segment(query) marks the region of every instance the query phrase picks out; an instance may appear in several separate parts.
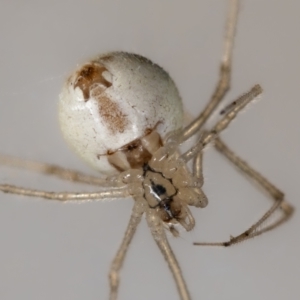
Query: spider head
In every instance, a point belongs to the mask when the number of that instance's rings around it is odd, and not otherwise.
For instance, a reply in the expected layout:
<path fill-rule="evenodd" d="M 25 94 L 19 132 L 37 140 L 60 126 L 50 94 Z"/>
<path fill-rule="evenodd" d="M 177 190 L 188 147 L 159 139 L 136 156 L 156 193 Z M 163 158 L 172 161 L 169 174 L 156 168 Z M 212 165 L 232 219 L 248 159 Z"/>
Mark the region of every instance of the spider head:
<path fill-rule="evenodd" d="M 143 184 L 144 196 L 150 208 L 156 210 L 156 212 L 162 221 L 167 224 L 171 232 L 176 236 L 178 232 L 174 228 L 174 224 L 179 224 L 189 231 L 194 227 L 195 223 L 194 219 L 188 207 L 190 205 L 200 207 L 205 207 L 207 204 L 207 200 L 201 189 L 202 183 L 191 175 L 187 168 L 183 167 L 175 156 L 162 156 L 163 151 L 159 154 L 155 153 L 150 162 L 143 167 L 144 176 Z M 159 163 L 155 164 L 158 159 Z"/>

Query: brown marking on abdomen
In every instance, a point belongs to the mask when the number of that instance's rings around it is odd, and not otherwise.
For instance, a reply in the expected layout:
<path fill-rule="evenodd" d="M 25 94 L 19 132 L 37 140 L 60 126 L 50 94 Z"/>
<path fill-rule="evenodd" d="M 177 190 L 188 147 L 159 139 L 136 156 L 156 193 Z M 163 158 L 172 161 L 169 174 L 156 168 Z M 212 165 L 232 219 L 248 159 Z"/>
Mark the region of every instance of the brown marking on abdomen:
<path fill-rule="evenodd" d="M 102 94 L 98 95 L 97 94 L 93 96 L 97 99 L 99 107 L 99 113 L 109 131 L 113 134 L 120 133 L 124 132 L 129 123 L 129 121 L 127 115 L 123 113 L 119 105 L 108 97 Z"/>
<path fill-rule="evenodd" d="M 112 83 L 105 79 L 102 74 L 103 72 L 108 71 L 104 66 L 98 63 L 91 63 L 83 66 L 78 72 L 78 74 L 75 80 L 74 87 L 74 88 L 78 87 L 82 90 L 84 99 L 86 101 L 88 101 L 90 97 L 90 89 L 93 84 L 97 83 L 103 86 L 103 91 L 107 88 L 109 88 L 112 84 Z"/>

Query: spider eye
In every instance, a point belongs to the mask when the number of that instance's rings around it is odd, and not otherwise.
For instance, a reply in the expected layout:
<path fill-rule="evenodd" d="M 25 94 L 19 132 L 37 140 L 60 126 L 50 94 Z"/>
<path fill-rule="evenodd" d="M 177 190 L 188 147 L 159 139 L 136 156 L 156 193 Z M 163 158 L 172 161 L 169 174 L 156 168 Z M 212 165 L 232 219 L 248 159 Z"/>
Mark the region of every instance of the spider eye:
<path fill-rule="evenodd" d="M 63 135 L 72 147 L 81 157 L 95 168 L 104 173 L 115 173 L 119 171 L 107 160 L 107 152 L 113 153 L 134 141 L 138 141 L 150 132 L 158 131 L 158 137 L 149 133 L 149 142 L 146 138 L 143 146 L 147 151 L 154 152 L 150 140 L 164 138 L 168 132 L 181 128 L 183 117 L 183 112 L 181 98 L 173 81 L 167 73 L 160 67 L 144 57 L 130 53 L 120 52 L 113 52 L 98 57 L 78 68 L 67 80 L 60 95 L 59 110 L 59 119 Z M 128 149 L 131 153 L 134 149 Z"/>

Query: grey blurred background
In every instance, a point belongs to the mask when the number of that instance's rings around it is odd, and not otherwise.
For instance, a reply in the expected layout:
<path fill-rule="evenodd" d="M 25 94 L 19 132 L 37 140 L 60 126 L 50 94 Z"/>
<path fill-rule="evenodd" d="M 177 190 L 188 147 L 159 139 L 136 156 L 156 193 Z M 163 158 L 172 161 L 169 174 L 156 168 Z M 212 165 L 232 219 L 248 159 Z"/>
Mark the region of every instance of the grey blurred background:
<path fill-rule="evenodd" d="M 0 152 L 34 160 L 52 163 L 93 173 L 69 151 L 60 134 L 56 116 L 58 95 L 64 79 L 76 65 L 97 54 L 112 50 L 132 51 L 148 57 L 168 70 L 177 83 L 187 110 L 191 112 L 200 112 L 210 95 L 217 80 L 228 1 L 135 1 L 131 0 L 115 1 L 6 1 L 2 0 L 0 14 Z M 123 237 L 133 203 L 131 199 L 102 203 L 64 204 L 0 194 L 0 300 L 32 299 L 55 300 L 108 299 L 108 272 L 111 261 Z M 271 201 L 237 172 L 212 148 L 205 152 L 205 190 L 210 202 L 208 207 L 202 210 L 192 209 L 198 225 L 192 233 L 183 233 L 179 239 L 170 238 L 170 242 L 179 261 L 193 299 L 273 299 L 299 299 L 300 264 L 299 209 L 291 221 L 276 230 L 255 239 L 227 249 L 194 247 L 192 241 L 221 241 L 246 229 L 270 206 Z M 244 112 L 223 135 L 232 148 L 285 192 L 287 198 L 295 207 L 299 208 L 300 149 L 299 86 L 300 64 L 300 2 L 295 0 L 279 1 L 243 0 L 241 6 L 234 56 L 232 88 L 225 103 L 245 92 L 257 82 L 264 87 L 263 97 Z M 142 222 L 131 246 L 122 272 L 119 299 L 178 299 L 176 288 L 167 266 L 151 237 L 146 224 Z M 1 167 L 0 181 L 49 190 L 87 190 L 86 186 L 79 186 L 39 175 Z"/>

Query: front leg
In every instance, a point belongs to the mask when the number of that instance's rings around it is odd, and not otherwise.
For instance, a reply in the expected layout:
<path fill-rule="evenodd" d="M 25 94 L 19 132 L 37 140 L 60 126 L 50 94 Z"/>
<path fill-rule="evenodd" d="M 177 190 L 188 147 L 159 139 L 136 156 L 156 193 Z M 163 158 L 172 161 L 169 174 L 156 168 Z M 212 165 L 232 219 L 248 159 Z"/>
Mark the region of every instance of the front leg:
<path fill-rule="evenodd" d="M 30 171 L 37 172 L 42 174 L 55 176 L 64 180 L 83 183 L 98 186 L 107 187 L 114 186 L 114 182 L 115 176 L 107 177 L 97 177 L 85 174 L 78 171 L 68 169 L 61 167 L 57 165 L 39 162 L 32 161 L 11 156 L 7 155 L 0 154 L 0 165 L 17 168 Z"/>
<path fill-rule="evenodd" d="M 223 242 L 217 242 L 211 243 L 199 242 L 193 244 L 196 245 L 221 246 L 229 247 L 229 246 L 254 237 L 260 235 L 265 232 L 269 231 L 277 227 L 288 220 L 292 215 L 294 210 L 293 206 L 288 203 L 284 198 L 284 194 L 264 177 L 260 173 L 256 171 L 251 167 L 243 160 L 239 157 L 231 150 L 228 147 L 220 138 L 215 138 L 215 146 L 217 150 L 221 153 L 235 165 L 240 171 L 258 184 L 270 195 L 274 202 L 268 211 L 263 214 L 261 218 L 245 231 L 237 236 L 229 238 L 230 240 Z M 278 209 L 280 209 L 282 213 L 281 217 L 276 220 L 268 225 L 263 226 L 270 216 Z"/>
<path fill-rule="evenodd" d="M 146 212 L 146 218 L 153 237 L 158 246 L 167 262 L 174 278 L 180 295 L 181 300 L 190 300 L 191 298 L 189 293 L 187 287 L 177 260 L 169 244 L 165 233 L 165 229 L 163 225 L 161 220 L 153 209 L 149 208 Z"/>
<path fill-rule="evenodd" d="M 144 206 L 144 199 L 136 199 L 132 212 L 130 220 L 120 247 L 117 252 L 117 253 L 111 265 L 111 268 L 109 273 L 110 289 L 110 300 L 116 300 L 118 291 L 119 283 L 119 277 L 120 270 L 123 265 L 124 260 L 129 246 L 136 231 L 137 227 L 141 220 L 142 215 L 145 209 Z"/>

